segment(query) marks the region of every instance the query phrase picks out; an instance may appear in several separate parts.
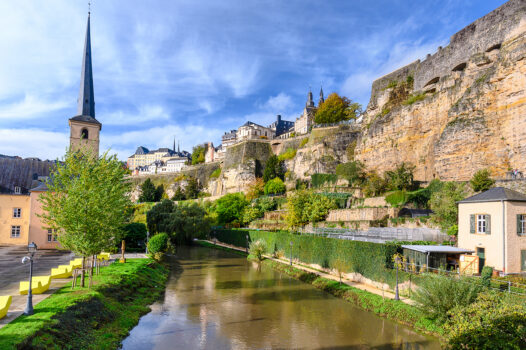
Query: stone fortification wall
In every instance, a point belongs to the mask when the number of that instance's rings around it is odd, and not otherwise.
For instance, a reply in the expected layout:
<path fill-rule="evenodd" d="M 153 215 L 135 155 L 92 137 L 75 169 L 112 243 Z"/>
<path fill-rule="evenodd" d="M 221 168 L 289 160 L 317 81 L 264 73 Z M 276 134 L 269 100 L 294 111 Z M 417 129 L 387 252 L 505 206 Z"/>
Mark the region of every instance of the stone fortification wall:
<path fill-rule="evenodd" d="M 226 148 L 224 163 L 224 168 L 229 169 L 234 168 L 246 162 L 250 159 L 253 159 L 257 160 L 257 166 L 261 166 L 261 172 L 264 167 L 268 158 L 272 155 L 272 151 L 268 141 L 250 140 Z"/>
<path fill-rule="evenodd" d="M 420 60 L 416 60 L 410 64 L 396 70 L 382 77 L 375 80 L 372 85 L 370 102 L 369 103 L 368 109 L 376 108 L 376 106 L 378 99 L 381 95 L 381 92 L 385 90 L 391 82 L 401 82 L 406 81 L 408 76 L 414 76 L 416 70 L 420 64 Z"/>

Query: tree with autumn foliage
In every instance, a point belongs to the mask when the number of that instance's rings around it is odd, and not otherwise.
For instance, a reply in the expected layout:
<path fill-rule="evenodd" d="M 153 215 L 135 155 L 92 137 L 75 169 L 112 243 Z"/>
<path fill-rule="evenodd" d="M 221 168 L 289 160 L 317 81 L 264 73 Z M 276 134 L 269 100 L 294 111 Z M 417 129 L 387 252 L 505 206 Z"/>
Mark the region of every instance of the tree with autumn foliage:
<path fill-rule="evenodd" d="M 336 123 L 345 120 L 356 119 L 362 110 L 360 104 L 352 101 L 344 96 L 340 96 L 336 93 L 331 93 L 323 103 L 319 106 L 314 118 L 315 122 L 319 124 Z"/>

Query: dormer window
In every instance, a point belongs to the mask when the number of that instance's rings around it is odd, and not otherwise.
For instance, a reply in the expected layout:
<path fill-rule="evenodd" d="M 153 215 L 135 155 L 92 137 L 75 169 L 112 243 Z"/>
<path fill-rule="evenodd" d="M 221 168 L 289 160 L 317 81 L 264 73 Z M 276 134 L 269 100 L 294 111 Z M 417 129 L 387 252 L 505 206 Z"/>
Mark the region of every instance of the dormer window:
<path fill-rule="evenodd" d="M 17 194 L 21 194 L 21 187 L 19 186 L 15 186 L 14 189 L 14 193 Z"/>

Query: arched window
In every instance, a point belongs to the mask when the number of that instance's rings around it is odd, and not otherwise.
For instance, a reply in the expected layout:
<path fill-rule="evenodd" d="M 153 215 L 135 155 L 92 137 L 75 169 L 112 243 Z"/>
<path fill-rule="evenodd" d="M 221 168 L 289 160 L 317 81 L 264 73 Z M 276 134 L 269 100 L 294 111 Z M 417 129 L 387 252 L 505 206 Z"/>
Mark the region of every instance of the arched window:
<path fill-rule="evenodd" d="M 85 139 L 87 140 L 89 135 L 88 130 L 85 128 L 81 130 L 81 139 Z"/>

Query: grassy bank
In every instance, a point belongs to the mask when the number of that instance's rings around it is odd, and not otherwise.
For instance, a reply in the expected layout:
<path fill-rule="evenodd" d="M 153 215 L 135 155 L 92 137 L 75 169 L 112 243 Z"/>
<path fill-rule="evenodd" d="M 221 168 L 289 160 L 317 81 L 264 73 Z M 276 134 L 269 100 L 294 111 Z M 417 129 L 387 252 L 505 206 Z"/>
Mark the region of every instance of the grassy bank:
<path fill-rule="evenodd" d="M 149 306 L 163 294 L 168 274 L 167 268 L 149 259 L 129 259 L 125 264 L 115 263 L 107 267 L 101 268 L 101 274 L 94 277 L 94 285 L 91 289 L 79 288 L 71 290 L 70 283 L 34 307 L 35 314 L 30 316 L 22 315 L 0 330 L 0 349 L 115 349 L 133 326 L 137 324 L 140 317 L 149 311 Z"/>
<path fill-rule="evenodd" d="M 427 319 L 419 309 L 413 306 L 377 295 L 354 287 L 321 277 L 314 273 L 309 272 L 281 263 L 270 260 L 264 260 L 262 263 L 291 277 L 313 285 L 315 287 L 347 301 L 362 309 L 372 312 L 380 316 L 411 327 L 419 332 L 436 336 L 441 337 L 444 332 L 443 328 L 434 321 Z M 215 245 L 205 242 L 199 242 L 200 245 L 207 247 L 224 250 L 246 256 L 246 254 L 229 248 Z"/>

